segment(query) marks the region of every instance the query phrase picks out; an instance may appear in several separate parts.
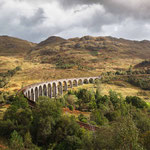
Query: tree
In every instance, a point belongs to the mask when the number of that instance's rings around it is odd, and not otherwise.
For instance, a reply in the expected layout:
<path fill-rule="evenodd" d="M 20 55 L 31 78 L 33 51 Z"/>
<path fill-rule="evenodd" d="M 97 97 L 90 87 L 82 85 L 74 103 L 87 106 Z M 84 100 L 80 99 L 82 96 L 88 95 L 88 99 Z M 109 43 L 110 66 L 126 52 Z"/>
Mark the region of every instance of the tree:
<path fill-rule="evenodd" d="M 96 125 L 104 125 L 108 123 L 108 120 L 107 119 L 101 111 L 102 110 L 98 109 L 93 111 L 92 112 L 90 116 L 90 120 L 93 121 L 94 121 L 98 124 Z"/>
<path fill-rule="evenodd" d="M 87 123 L 87 117 L 82 114 L 81 113 L 78 117 L 79 121 L 86 123 Z"/>
<path fill-rule="evenodd" d="M 86 130 L 82 137 L 83 145 L 83 149 L 86 150 L 94 150 L 94 144 L 95 138 L 95 134 L 93 134 L 89 131 Z M 96 149 L 97 149 L 97 148 L 96 147 Z"/>
<path fill-rule="evenodd" d="M 24 145 L 25 149 L 30 150 L 40 150 L 37 146 L 32 143 L 32 138 L 30 132 L 27 132 L 24 137 Z"/>
<path fill-rule="evenodd" d="M 35 108 L 33 110 L 33 119 L 32 130 L 32 134 L 34 138 L 34 141 L 38 143 L 39 144 L 48 144 L 48 139 L 50 138 L 52 131 L 53 128 L 59 119 L 60 119 L 62 111 L 61 104 L 58 102 L 54 101 L 54 100 L 47 97 L 40 97 L 38 100 L 38 101 Z"/>
<path fill-rule="evenodd" d="M 139 130 L 142 134 L 143 133 L 147 131 L 150 131 L 150 119 L 148 115 L 148 114 L 145 113 L 140 110 L 139 110 L 132 108 L 131 113 L 133 117 L 133 120 L 136 126 Z"/>
<path fill-rule="evenodd" d="M 119 94 L 114 91 L 110 90 L 109 93 L 110 100 L 112 103 L 115 109 L 119 109 L 120 106 L 123 101 L 123 99 L 121 95 L 122 94 Z"/>
<path fill-rule="evenodd" d="M 86 89 L 82 89 L 78 91 L 77 95 L 78 99 L 82 100 L 83 103 L 89 103 L 90 101 L 94 101 L 95 99 L 95 95 L 93 91 L 89 91 Z"/>
<path fill-rule="evenodd" d="M 101 97 L 101 91 L 97 89 L 96 90 L 95 98 L 97 102 L 99 99 L 101 99 L 102 95 Z"/>
<path fill-rule="evenodd" d="M 0 120 L 0 136 L 2 136 L 8 138 L 10 137 L 10 135 L 16 128 L 14 124 L 11 120 L 5 120 L 7 121 L 2 120 L 1 122 Z"/>
<path fill-rule="evenodd" d="M 5 121 L 10 120 L 14 125 L 16 129 L 22 136 L 29 130 L 32 120 L 33 120 L 31 108 L 30 110 L 27 100 L 21 95 L 19 96 L 17 96 L 16 95 L 15 100 L 12 104 L 7 110 L 4 115 L 4 119 Z"/>
<path fill-rule="evenodd" d="M 124 149 L 122 150 L 137 149 L 139 147 L 140 147 L 138 143 L 138 139 L 139 133 L 137 128 L 132 120 L 132 118 L 130 117 L 126 117 L 122 118 L 113 124 L 114 132 L 114 139 L 115 149 Z"/>
<path fill-rule="evenodd" d="M 101 127 L 100 126 L 99 130 L 94 133 L 93 132 L 92 141 L 92 145 L 93 145 L 91 149 L 89 150 L 111 150 L 115 149 L 114 146 L 115 146 L 114 143 L 114 132 L 112 127 L 103 127 L 105 126 Z"/>
<path fill-rule="evenodd" d="M 55 148 L 53 148 L 57 150 L 59 149 L 64 150 L 68 149 L 72 150 L 81 149 L 82 145 L 82 139 L 83 133 L 80 127 L 76 122 L 75 118 L 73 117 L 70 118 L 66 116 L 65 116 L 61 117 L 61 118 L 56 125 L 52 135 L 51 140 L 53 140 L 53 143 L 57 143 Z"/>
<path fill-rule="evenodd" d="M 17 133 L 18 132 L 14 130 L 12 134 L 11 133 L 10 146 L 12 150 L 24 150 L 23 138 Z"/>
<path fill-rule="evenodd" d="M 74 105 L 78 98 L 74 95 L 69 95 L 66 97 L 66 101 L 69 103 L 67 104 Z"/>
<path fill-rule="evenodd" d="M 120 118 L 121 116 L 121 112 L 119 111 L 113 111 L 111 112 L 110 112 L 105 115 L 109 121 L 114 121 Z"/>
<path fill-rule="evenodd" d="M 145 102 L 140 98 L 136 96 L 127 96 L 126 98 L 126 102 L 129 104 L 130 103 L 134 106 L 138 108 L 142 108 L 140 109 L 147 108 L 148 107 L 146 103 L 147 102 Z"/>

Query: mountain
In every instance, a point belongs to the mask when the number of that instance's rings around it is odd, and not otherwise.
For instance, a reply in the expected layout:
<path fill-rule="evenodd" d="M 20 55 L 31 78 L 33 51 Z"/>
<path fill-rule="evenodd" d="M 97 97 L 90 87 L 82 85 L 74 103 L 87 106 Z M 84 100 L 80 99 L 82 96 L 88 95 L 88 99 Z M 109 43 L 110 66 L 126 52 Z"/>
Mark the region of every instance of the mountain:
<path fill-rule="evenodd" d="M 12 56 L 17 55 L 23 55 L 30 51 L 36 44 L 23 40 L 17 38 L 6 36 L 0 36 L 0 55 L 10 56 L 14 55 Z"/>
<path fill-rule="evenodd" d="M 37 61 L 41 63 L 46 63 L 56 65 L 56 68 L 66 69 L 71 68 L 86 69 L 93 70 L 103 68 L 103 69 L 107 66 L 114 65 L 114 67 L 124 67 L 125 64 L 127 68 L 133 62 L 137 63 L 136 62 L 136 60 L 140 60 L 149 59 L 150 55 L 150 41 L 134 41 L 123 39 L 119 39 L 112 37 L 99 37 L 85 36 L 81 38 L 73 38 L 66 40 L 62 38 L 53 36 L 38 44 L 34 47 L 29 55 L 29 59 L 30 59 L 36 62 Z"/>
<path fill-rule="evenodd" d="M 113 71 L 121 70 L 125 70 L 129 69 L 131 65 L 135 66 L 138 64 L 137 68 L 139 69 L 148 65 L 147 60 L 149 63 L 150 53 L 150 41 L 133 41 L 124 39 L 120 39 L 112 37 L 99 37 L 85 36 L 81 38 L 76 38 L 64 39 L 60 37 L 53 36 L 37 44 L 16 38 L 7 36 L 0 36 L 0 73 L 5 72 L 12 70 L 18 66 L 21 68 L 11 79 L 7 85 L 4 90 L 8 90 L 14 91 L 21 88 L 22 86 L 26 86 L 35 83 L 57 79 L 77 77 L 94 76 L 98 76 L 102 73 Z"/>
<path fill-rule="evenodd" d="M 112 37 L 99 37 L 85 36 L 81 38 L 77 38 L 65 39 L 56 36 L 52 36 L 41 42 L 37 44 L 16 38 L 7 36 L 0 36 L 0 55 L 11 56 L 20 55 L 27 56 L 24 58 L 32 61 L 40 63 L 45 64 L 45 63 L 54 65 L 58 68 L 63 69 L 70 69 L 70 68 L 94 70 L 97 69 L 103 69 L 107 66 L 120 67 L 124 67 L 124 65 L 128 66 L 137 60 L 142 60 L 149 59 L 150 55 L 150 41 L 133 41 L 120 38 L 120 39 Z M 123 65 L 120 64 L 120 60 L 121 62 Z"/>
<path fill-rule="evenodd" d="M 39 43 L 38 46 L 45 46 L 53 44 L 52 45 L 60 44 L 64 42 L 66 42 L 66 40 L 60 37 L 54 36 L 52 36 L 47 39 Z"/>

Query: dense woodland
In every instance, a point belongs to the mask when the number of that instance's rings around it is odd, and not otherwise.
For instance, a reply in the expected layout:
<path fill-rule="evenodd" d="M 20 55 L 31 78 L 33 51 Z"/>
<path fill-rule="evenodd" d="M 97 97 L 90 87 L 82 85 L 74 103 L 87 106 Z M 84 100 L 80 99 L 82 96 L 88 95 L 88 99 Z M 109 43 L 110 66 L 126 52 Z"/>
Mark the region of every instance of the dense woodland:
<path fill-rule="evenodd" d="M 54 99 L 50 99 L 46 97 L 40 97 L 35 107 L 31 109 L 26 99 L 22 95 L 18 95 L 13 98 L 11 106 L 7 110 L 4 115 L 3 120 L 0 121 L 0 136 L 7 139 L 9 147 L 12 150 L 58 150 L 113 150 L 111 149 L 120 150 L 150 150 L 150 117 L 149 119 L 150 112 L 150 108 L 143 100 L 138 97 L 134 96 L 128 96 L 124 98 L 119 94 L 113 91 L 109 91 L 109 95 L 101 95 L 101 92 L 99 88 L 95 91 L 84 89 L 80 89 L 77 91 L 68 91 L 67 94 L 60 98 Z M 81 112 L 85 111 L 90 113 L 90 117 L 87 117 L 82 114 L 77 117 L 65 114 L 61 109 L 67 107 L 71 110 L 75 109 L 81 111 Z M 97 130 L 93 131 L 90 131 L 80 127 L 77 121 L 80 121 L 97 127 Z"/>

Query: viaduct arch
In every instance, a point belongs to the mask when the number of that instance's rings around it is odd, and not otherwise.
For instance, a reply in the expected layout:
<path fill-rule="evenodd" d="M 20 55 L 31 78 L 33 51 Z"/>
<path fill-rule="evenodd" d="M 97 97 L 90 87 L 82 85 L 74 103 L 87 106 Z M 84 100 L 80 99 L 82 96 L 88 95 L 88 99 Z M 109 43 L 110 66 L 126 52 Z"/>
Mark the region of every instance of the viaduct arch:
<path fill-rule="evenodd" d="M 80 78 L 64 79 L 56 80 L 48 82 L 39 83 L 31 85 L 28 86 L 23 89 L 23 93 L 25 97 L 26 97 L 30 100 L 36 102 L 40 95 L 41 96 L 45 96 L 50 97 L 50 98 L 59 96 L 63 95 L 63 92 L 68 90 L 68 88 L 77 87 L 79 85 L 87 84 L 89 83 L 93 83 L 97 80 L 101 78 L 100 76 L 98 77 L 88 77 Z"/>

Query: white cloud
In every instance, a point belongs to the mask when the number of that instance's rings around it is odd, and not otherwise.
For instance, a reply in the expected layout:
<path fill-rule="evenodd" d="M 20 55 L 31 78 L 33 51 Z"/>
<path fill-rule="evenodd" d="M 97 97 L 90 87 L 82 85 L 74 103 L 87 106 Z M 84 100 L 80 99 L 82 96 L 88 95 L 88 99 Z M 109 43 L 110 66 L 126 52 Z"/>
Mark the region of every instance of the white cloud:
<path fill-rule="evenodd" d="M 149 31 L 150 27 L 150 16 L 148 12 L 150 8 L 150 1 L 148 0 L 111 0 L 48 0 L 10 0 L 8 1 L 4 0 L 0 0 L 0 34 L 3 35 L 3 34 L 17 37 L 36 42 L 39 42 L 50 36 L 54 35 L 58 35 L 67 38 L 88 35 L 98 36 L 105 35 L 110 36 L 108 35 L 114 36 L 133 39 L 150 39 L 150 35 Z"/>

